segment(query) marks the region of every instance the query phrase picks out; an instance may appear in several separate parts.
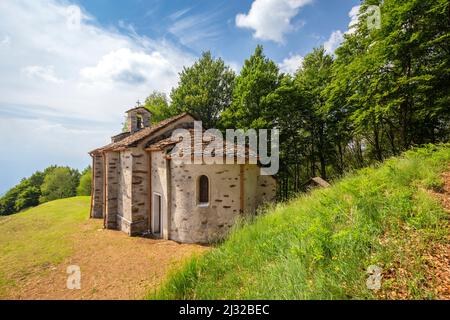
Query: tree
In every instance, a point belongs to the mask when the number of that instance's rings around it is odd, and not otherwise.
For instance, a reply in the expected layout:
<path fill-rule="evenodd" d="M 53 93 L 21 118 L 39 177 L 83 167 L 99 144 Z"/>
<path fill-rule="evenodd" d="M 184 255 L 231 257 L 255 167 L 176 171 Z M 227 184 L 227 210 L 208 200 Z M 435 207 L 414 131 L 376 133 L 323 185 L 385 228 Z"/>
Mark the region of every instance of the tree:
<path fill-rule="evenodd" d="M 14 206 L 15 212 L 19 212 L 27 208 L 33 207 L 38 205 L 39 203 L 39 199 L 41 195 L 41 192 L 39 187 L 30 185 L 22 190 L 17 196 Z"/>
<path fill-rule="evenodd" d="M 40 203 L 43 203 L 54 200 L 71 197 L 75 196 L 77 187 L 79 185 L 80 173 L 76 170 L 72 169 L 68 167 L 55 167 L 51 172 L 46 175 L 41 189 L 42 194 L 40 198 Z"/>
<path fill-rule="evenodd" d="M 359 137 L 349 140 L 347 146 L 366 145 L 360 152 L 369 161 L 373 159 L 380 161 L 387 156 L 395 155 L 415 144 L 448 140 L 450 117 L 449 91 L 450 85 L 450 51 L 450 21 L 448 15 L 450 4 L 447 0 L 430 1 L 408 0 L 386 0 L 382 2 L 375 0 L 367 0 L 362 3 L 359 22 L 353 34 L 348 34 L 341 47 L 336 50 L 337 57 L 333 69 L 333 80 L 328 92 L 328 111 L 340 117 L 338 125 L 343 131 L 352 132 L 348 136 Z M 369 5 L 378 5 L 381 9 L 381 29 L 369 29 L 366 21 Z"/>
<path fill-rule="evenodd" d="M 449 120 L 450 108 L 450 69 L 450 23 L 449 18 L 450 2 L 446 0 L 427 1 L 411 0 L 395 1 L 391 0 L 383 2 L 384 22 L 382 29 L 373 36 L 377 41 L 377 49 L 383 53 L 383 63 L 390 66 L 389 74 L 385 74 L 384 78 L 390 79 L 394 86 L 384 87 L 385 91 L 382 97 L 385 101 L 384 106 L 397 117 L 395 124 L 398 128 L 398 143 L 402 149 L 407 149 L 410 145 L 436 141 L 442 134 L 446 135 L 447 126 L 442 127 L 442 120 Z"/>
<path fill-rule="evenodd" d="M 357 146 L 355 158 L 362 166 L 363 162 L 361 155 L 363 151 L 361 145 L 367 145 L 364 151 L 370 159 L 375 159 L 381 161 L 383 157 L 383 144 L 381 140 L 383 135 L 382 114 L 384 109 L 379 107 L 376 96 L 383 91 L 382 88 L 389 85 L 379 80 L 380 76 L 387 71 L 380 60 L 380 51 L 375 49 L 375 43 L 366 22 L 366 16 L 361 15 L 358 25 L 354 33 L 346 35 L 345 41 L 336 51 L 336 57 L 333 68 L 333 79 L 326 92 L 328 99 L 326 111 L 334 117 L 334 124 L 340 137 L 340 144 L 339 156 L 342 164 L 344 157 L 344 148 L 350 149 L 348 145 Z M 363 4 L 361 12 L 365 12 L 367 5 Z M 341 163 L 341 172 L 343 168 Z"/>
<path fill-rule="evenodd" d="M 280 133 L 280 152 L 279 156 L 280 164 L 280 170 L 278 174 L 278 182 L 279 186 L 278 191 L 279 198 L 286 199 L 292 194 L 300 191 L 302 184 L 302 180 L 310 178 L 306 172 L 305 168 L 305 164 L 307 164 L 310 133 L 304 129 L 304 125 L 308 117 L 306 106 L 305 96 L 296 82 L 291 76 L 285 75 L 281 80 L 277 88 L 272 92 L 262 99 L 262 105 L 270 122 L 278 128 Z"/>
<path fill-rule="evenodd" d="M 66 197 L 75 196 L 77 186 L 79 186 L 80 175 L 78 171 L 67 167 L 50 166 L 43 171 L 37 171 L 28 178 L 23 178 L 20 183 L 9 190 L 4 196 L 0 198 L 0 215 L 8 215 L 16 213 L 37 205 L 41 203 Z M 90 179 L 84 177 L 83 190 L 87 190 Z M 90 166 L 83 171 L 83 176 L 88 176 L 90 170 Z"/>
<path fill-rule="evenodd" d="M 167 97 L 164 93 L 154 91 L 146 98 L 144 106 L 146 108 L 152 113 L 151 123 L 157 123 L 161 121 L 176 115 L 178 113 L 176 109 L 169 104 Z"/>
<path fill-rule="evenodd" d="M 45 176 L 45 172 L 36 171 L 33 175 L 28 178 L 23 178 L 20 183 L 9 190 L 4 196 L 0 198 L 0 215 L 7 215 L 15 213 L 23 210 L 30 207 L 35 206 L 39 204 L 39 198 L 41 194 L 40 188 L 43 182 Z"/>
<path fill-rule="evenodd" d="M 244 65 L 239 75 L 236 79 L 232 97 L 233 101 L 230 108 L 226 109 L 221 116 L 221 123 L 223 128 L 234 128 L 247 129 L 251 128 L 255 129 L 273 127 L 269 119 L 268 110 L 262 104 L 263 99 L 277 88 L 282 78 L 279 72 L 278 66 L 264 55 L 263 47 L 258 44 L 253 55 L 245 61 Z"/>
<path fill-rule="evenodd" d="M 91 189 L 92 185 L 92 170 L 90 166 L 83 171 L 81 175 L 79 184 L 77 188 L 77 196 L 90 196 L 92 191 Z"/>
<path fill-rule="evenodd" d="M 15 204 L 17 197 L 20 192 L 20 188 L 17 186 L 9 190 L 0 200 L 0 215 L 9 215 L 14 213 L 17 212 L 15 208 Z"/>
<path fill-rule="evenodd" d="M 327 99 L 324 93 L 331 80 L 333 61 L 332 57 L 326 53 L 324 47 L 315 49 L 305 57 L 302 68 L 296 74 L 296 81 L 305 98 L 305 103 L 304 107 L 306 116 L 303 128 L 309 132 L 310 138 L 310 162 L 311 176 L 315 176 L 316 172 L 315 167 L 317 158 L 320 163 L 320 174 L 322 178 L 327 179 L 326 167 L 328 162 L 333 155 L 334 151 L 329 138 L 330 134 L 329 118 L 328 114 L 324 110 Z"/>
<path fill-rule="evenodd" d="M 172 107 L 178 113 L 187 111 L 202 120 L 205 127 L 215 127 L 219 118 L 220 114 L 230 106 L 231 102 L 235 74 L 220 58 L 214 59 L 209 51 L 203 53 L 200 59 L 190 67 L 184 68 L 180 75 L 178 87 L 173 89 L 171 93 Z"/>

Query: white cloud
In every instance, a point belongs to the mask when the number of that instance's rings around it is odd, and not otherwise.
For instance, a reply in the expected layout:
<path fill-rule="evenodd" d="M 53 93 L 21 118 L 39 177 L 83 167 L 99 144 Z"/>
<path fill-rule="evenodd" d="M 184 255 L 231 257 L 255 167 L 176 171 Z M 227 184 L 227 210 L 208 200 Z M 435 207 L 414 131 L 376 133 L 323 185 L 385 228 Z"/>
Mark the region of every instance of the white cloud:
<path fill-rule="evenodd" d="M 90 22 L 95 20 L 86 13 L 81 14 L 79 27 L 75 28 L 73 23 L 68 22 L 72 17 L 73 5 L 68 6 L 56 0 L 48 0 L 32 1 L 0 1 L 0 30 L 7 30 L 14 43 L 14 50 L 0 50 L 0 105 L 16 104 L 27 105 L 39 101 L 40 105 L 58 108 L 62 114 L 75 114 L 89 118 L 97 116 L 107 117 L 112 121 L 121 121 L 123 111 L 138 99 L 143 99 L 151 91 L 156 89 L 168 92 L 177 81 L 177 71 L 194 60 L 192 56 L 163 41 L 157 41 L 134 34 L 128 35 L 105 29 Z M 60 84 L 59 89 L 55 89 L 54 84 Z"/>
<path fill-rule="evenodd" d="M 125 109 L 133 106 L 137 98 L 142 100 L 154 89 L 168 93 L 178 79 L 177 72 L 194 61 L 194 57 L 168 42 L 139 36 L 128 27 L 127 34 L 100 27 L 92 16 L 64 0 L 17 0 L 13 1 L 0 1 L 0 30 L 8 30 L 8 35 L 0 33 L 0 139 L 0 148 L 14 150 L 21 149 L 20 155 L 15 152 L 9 157 L 4 157 L 0 174 L 0 193 L 6 182 L 10 186 L 12 182 L 4 177 L 7 172 L 15 173 L 16 182 L 23 176 L 17 174 L 19 157 L 22 166 L 32 171 L 54 163 L 87 164 L 89 160 L 87 152 L 98 144 L 107 143 L 110 136 L 120 131 Z M 8 142 L 14 140 L 14 146 Z M 31 112 L 34 119 L 29 119 Z"/>
<path fill-rule="evenodd" d="M 170 15 L 169 14 L 169 19 L 173 20 L 177 20 L 179 18 L 183 16 L 191 10 L 193 8 L 187 8 L 183 9 L 176 11 Z"/>
<path fill-rule="evenodd" d="M 53 83 L 60 83 L 63 81 L 57 77 L 54 71 L 54 66 L 28 66 L 24 68 L 23 67 L 22 72 L 25 73 L 28 78 L 36 80 L 42 80 Z"/>
<path fill-rule="evenodd" d="M 344 40 L 344 35 L 350 35 L 354 33 L 358 22 L 360 11 L 361 5 L 356 6 L 352 7 L 348 14 L 349 18 L 350 18 L 350 22 L 348 26 L 348 30 L 345 32 L 340 31 L 342 30 L 337 30 L 332 32 L 328 40 L 324 44 L 325 51 L 329 54 L 334 54 L 334 52 Z"/>
<path fill-rule="evenodd" d="M 207 41 L 209 42 L 218 40 L 223 31 L 216 23 L 220 16 L 219 17 L 220 12 L 211 13 L 191 15 L 185 16 L 185 13 L 176 15 L 172 17 L 173 23 L 169 26 L 168 31 L 177 37 L 182 44 L 188 46 L 195 46 L 199 43 Z"/>
<path fill-rule="evenodd" d="M 0 46 L 2 46 L 9 47 L 11 43 L 11 39 L 9 35 L 5 35 L 0 41 Z"/>
<path fill-rule="evenodd" d="M 329 54 L 334 54 L 335 49 L 341 44 L 344 39 L 344 34 L 339 30 L 335 31 L 333 31 L 329 38 L 324 44 L 325 51 Z"/>
<path fill-rule="evenodd" d="M 225 61 L 225 64 L 231 68 L 236 74 L 239 74 L 242 68 L 242 65 L 240 63 L 233 61 Z"/>
<path fill-rule="evenodd" d="M 291 55 L 287 58 L 284 59 L 279 65 L 281 72 L 291 74 L 293 74 L 302 66 L 304 58 L 303 56 L 296 54 L 298 55 Z"/>
<path fill-rule="evenodd" d="M 159 52 L 154 52 L 147 54 L 142 51 L 132 51 L 127 48 L 123 48 L 110 52 L 102 57 L 96 66 L 83 68 L 80 73 L 85 81 L 91 85 L 104 85 L 111 87 L 118 83 L 127 84 L 134 86 L 142 86 L 151 87 L 156 90 L 161 91 L 165 91 L 176 84 L 178 76 L 176 68 Z M 160 79 L 159 83 L 151 80 Z"/>
<path fill-rule="evenodd" d="M 254 0 L 247 15 L 241 13 L 236 16 L 236 26 L 243 28 L 247 28 L 255 30 L 253 36 L 258 39 L 274 41 L 280 43 L 284 43 L 284 35 L 294 30 L 295 28 L 290 21 L 299 13 L 300 8 L 312 2 L 312 0 Z"/>
<path fill-rule="evenodd" d="M 351 20 L 349 24 L 349 29 L 346 33 L 351 34 L 355 32 L 355 29 L 358 22 L 360 11 L 361 6 L 359 5 L 353 7 L 352 8 L 349 13 L 349 16 Z"/>

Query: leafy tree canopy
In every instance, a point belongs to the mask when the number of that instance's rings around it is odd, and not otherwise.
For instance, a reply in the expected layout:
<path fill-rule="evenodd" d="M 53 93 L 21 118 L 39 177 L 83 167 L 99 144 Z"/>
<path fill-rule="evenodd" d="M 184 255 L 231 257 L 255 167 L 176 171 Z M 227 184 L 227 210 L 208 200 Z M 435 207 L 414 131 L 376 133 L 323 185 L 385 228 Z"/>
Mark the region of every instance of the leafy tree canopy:
<path fill-rule="evenodd" d="M 264 55 L 263 47 L 258 45 L 255 50 L 254 54 L 244 62 L 244 66 L 235 81 L 235 87 L 233 91 L 232 102 L 231 107 L 224 111 L 221 118 L 223 127 L 231 128 L 234 127 L 243 129 L 254 128 L 267 128 L 270 123 L 270 117 L 267 110 L 262 103 L 263 99 L 277 88 L 282 78 L 279 72 L 278 66 Z"/>
<path fill-rule="evenodd" d="M 77 196 L 90 196 L 92 191 L 91 189 L 92 187 L 92 170 L 90 166 L 83 171 L 81 175 L 79 184 L 77 188 Z"/>
<path fill-rule="evenodd" d="M 42 194 L 40 198 L 40 202 L 42 203 L 58 199 L 72 197 L 76 195 L 76 190 L 79 184 L 80 174 L 78 170 L 72 169 L 68 167 L 57 167 L 47 174 L 41 187 Z"/>
<path fill-rule="evenodd" d="M 176 115 L 178 113 L 176 109 L 169 103 L 167 97 L 165 93 L 154 91 L 146 98 L 144 106 L 152 113 L 151 122 L 152 124 L 157 123 L 161 121 Z"/>
<path fill-rule="evenodd" d="M 235 74 L 224 62 L 221 58 L 216 59 L 212 57 L 211 53 L 208 51 L 202 54 L 201 58 L 190 67 L 185 67 L 181 73 L 178 87 L 173 89 L 171 93 L 172 107 L 179 113 L 187 111 L 202 120 L 205 127 L 215 127 L 221 113 L 229 107 L 231 103 Z"/>

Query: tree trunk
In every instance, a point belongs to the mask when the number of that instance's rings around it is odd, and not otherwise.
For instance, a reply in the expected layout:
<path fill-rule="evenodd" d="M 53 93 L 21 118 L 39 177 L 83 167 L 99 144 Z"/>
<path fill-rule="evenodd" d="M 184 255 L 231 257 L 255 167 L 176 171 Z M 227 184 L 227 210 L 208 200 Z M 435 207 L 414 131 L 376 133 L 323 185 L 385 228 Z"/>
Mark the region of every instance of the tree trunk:
<path fill-rule="evenodd" d="M 391 145 L 391 149 L 394 156 L 398 155 L 397 154 L 397 150 L 395 144 L 395 136 L 394 129 L 391 125 L 389 131 L 388 137 L 389 135 L 389 141 Z"/>
<path fill-rule="evenodd" d="M 315 177 L 315 158 L 314 153 L 315 151 L 313 139 L 312 138 L 311 145 L 310 162 L 310 169 L 311 177 Z"/>
<path fill-rule="evenodd" d="M 340 174 L 342 175 L 344 171 L 343 154 L 343 150 L 341 142 L 339 140 L 338 145 L 339 161 L 339 169 L 338 169 Z"/>
<path fill-rule="evenodd" d="M 320 122 L 319 129 L 319 157 L 321 168 L 320 166 L 321 176 L 325 181 L 327 179 L 326 172 L 326 163 L 324 141 L 324 126 L 323 122 Z"/>
<path fill-rule="evenodd" d="M 324 156 L 321 152 L 320 158 L 321 168 L 321 177 L 325 180 L 327 180 L 326 169 L 326 161 Z"/>
<path fill-rule="evenodd" d="M 363 167 L 364 165 L 364 160 L 361 144 L 361 142 L 358 138 L 357 143 L 357 148 L 358 148 L 357 152 L 357 156 L 359 160 L 359 167 Z"/>
<path fill-rule="evenodd" d="M 378 124 L 374 124 L 374 133 L 373 131 L 374 137 L 374 143 L 376 159 L 379 161 L 382 161 L 383 159 L 382 152 L 379 139 L 379 133 Z"/>
<path fill-rule="evenodd" d="M 409 83 L 407 89 L 405 93 L 405 100 L 401 103 L 400 108 L 400 117 L 401 115 L 400 121 L 402 146 L 405 151 L 409 146 L 409 139 L 408 141 L 409 133 L 409 126 L 410 100 L 411 102 L 410 96 Z M 408 79 L 412 78 L 411 77 L 411 56 L 409 55 L 406 62 L 405 69 L 405 73 Z"/>

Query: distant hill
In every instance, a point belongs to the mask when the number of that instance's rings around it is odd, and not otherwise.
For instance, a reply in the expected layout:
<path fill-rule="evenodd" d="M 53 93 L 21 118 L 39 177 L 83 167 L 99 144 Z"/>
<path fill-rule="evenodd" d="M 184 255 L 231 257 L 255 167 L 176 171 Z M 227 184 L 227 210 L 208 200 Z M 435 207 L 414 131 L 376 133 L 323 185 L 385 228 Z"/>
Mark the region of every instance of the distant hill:
<path fill-rule="evenodd" d="M 449 233 L 448 215 L 442 208 L 438 194 L 446 190 L 441 175 L 444 171 L 450 171 L 450 145 L 426 147 L 407 152 L 404 156 L 389 160 L 377 167 L 364 169 L 334 183 L 332 187 L 318 190 L 285 204 L 281 204 L 255 219 L 241 224 L 224 243 L 202 257 L 193 259 L 181 270 L 172 275 L 161 291 L 148 295 L 152 299 L 381 299 L 442 298 L 442 283 L 448 275 L 437 276 L 429 266 L 444 264 L 443 257 L 450 247 L 446 239 Z M 367 281 L 371 282 L 371 288 L 376 288 L 377 268 L 381 268 L 381 290 L 375 291 L 367 288 Z M 367 272 L 369 268 L 374 273 L 370 279 Z"/>

